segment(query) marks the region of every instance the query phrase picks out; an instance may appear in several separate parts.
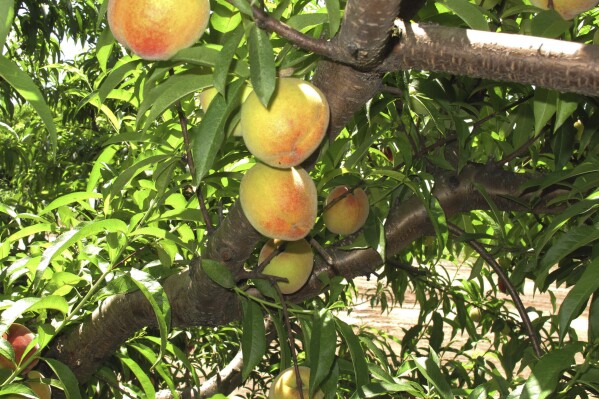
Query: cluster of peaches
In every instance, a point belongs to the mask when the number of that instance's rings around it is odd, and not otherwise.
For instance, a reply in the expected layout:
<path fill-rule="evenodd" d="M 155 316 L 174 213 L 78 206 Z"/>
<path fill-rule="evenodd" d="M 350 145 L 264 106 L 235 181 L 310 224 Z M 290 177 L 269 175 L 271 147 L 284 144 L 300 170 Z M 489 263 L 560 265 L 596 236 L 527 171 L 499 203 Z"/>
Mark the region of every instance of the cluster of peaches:
<path fill-rule="evenodd" d="M 26 385 L 41 399 L 51 399 L 51 386 L 41 381 L 44 377 L 41 373 L 32 369 L 38 364 L 38 359 L 30 360 L 31 356 L 40 348 L 37 344 L 31 345 L 35 338 L 35 334 L 22 324 L 17 323 L 13 323 L 2 336 L 2 340 L 7 342 L 12 348 L 14 352 L 14 359 L 10 359 L 0 356 L 0 369 L 16 370 L 23 362 L 31 361 L 23 370 L 21 374 L 26 375 Z M 26 397 L 15 394 L 6 396 L 7 399 L 22 399 Z"/>
<path fill-rule="evenodd" d="M 244 91 L 239 124 L 233 130 L 234 135 L 243 136 L 244 143 L 257 162 L 246 173 L 241 182 L 239 195 L 241 206 L 250 224 L 260 233 L 270 239 L 260 251 L 259 264 L 272 257 L 262 273 L 288 280 L 277 283 L 282 294 L 292 294 L 304 286 L 312 272 L 314 257 L 311 246 L 305 238 L 313 228 L 317 219 L 318 199 L 316 187 L 308 172 L 299 165 L 318 149 L 326 134 L 329 122 L 329 106 L 322 92 L 310 83 L 296 78 L 278 78 L 275 91 L 267 108 L 262 104 L 257 94 L 248 88 Z M 178 51 L 191 45 L 199 39 L 207 27 L 210 14 L 210 0 L 109 0 L 107 17 L 110 28 L 116 40 L 146 60 L 167 60 Z M 322 216 L 326 228 L 336 234 L 353 234 L 363 226 L 368 216 L 369 205 L 366 193 L 360 188 L 337 186 L 331 190 L 326 200 Z M 274 382 L 269 397 L 279 399 L 299 398 L 298 379 L 302 381 L 304 397 L 308 398 L 309 368 L 301 367 L 296 377 L 293 367 L 281 373 Z M 205 111 L 216 92 L 214 87 L 200 93 L 200 105 Z M 323 398 L 321 391 L 314 398 Z"/>

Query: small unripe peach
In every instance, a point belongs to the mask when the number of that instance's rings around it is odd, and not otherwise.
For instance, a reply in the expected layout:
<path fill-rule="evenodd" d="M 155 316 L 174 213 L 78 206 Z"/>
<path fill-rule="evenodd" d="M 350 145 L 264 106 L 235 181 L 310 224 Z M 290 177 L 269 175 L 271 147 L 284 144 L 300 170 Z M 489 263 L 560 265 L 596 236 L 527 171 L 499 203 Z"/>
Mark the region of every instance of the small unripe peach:
<path fill-rule="evenodd" d="M 323 215 L 324 223 L 328 230 L 336 234 L 341 234 L 345 235 L 352 234 L 360 229 L 365 223 L 368 217 L 369 211 L 369 203 L 368 198 L 363 189 L 357 188 L 352 191 L 348 186 L 336 186 L 329 194 L 325 202 L 325 209 Z M 343 197 L 333 204 L 331 203 L 339 197 Z"/>
<path fill-rule="evenodd" d="M 269 399 L 301 399 L 300 390 L 298 386 L 294 367 L 290 367 L 282 372 L 274 379 L 269 392 Z M 310 368 L 303 366 L 299 366 L 298 368 L 302 385 L 301 391 L 303 394 L 304 399 L 309 399 Z M 324 399 L 324 393 L 319 390 L 314 395 L 311 399 Z"/>
<path fill-rule="evenodd" d="M 531 0 L 531 4 L 542 9 L 548 9 L 553 8 L 563 19 L 568 20 L 573 19 L 577 15 L 591 9 L 597 5 L 598 0 Z"/>
<path fill-rule="evenodd" d="M 259 163 L 248 170 L 242 179 L 240 186 L 240 202 L 243 210 L 248 220 L 255 229 L 266 237 L 288 241 L 295 241 L 305 237 L 310 231 L 314 225 L 317 212 L 317 194 L 315 184 L 307 172 L 301 168 L 279 169 Z"/>
<path fill-rule="evenodd" d="M 39 347 L 37 344 L 30 350 L 25 358 L 23 356 L 25 351 L 28 346 L 35 338 L 35 334 L 29 330 L 26 326 L 18 323 L 13 323 L 2 337 L 2 339 L 7 340 L 11 345 L 15 353 L 15 359 L 17 366 L 23 361 L 29 359 Z M 15 365 L 5 358 L 0 356 L 0 368 L 4 368 L 15 369 Z M 38 359 L 34 359 L 22 373 L 26 373 L 34 367 L 38 363 Z"/>
<path fill-rule="evenodd" d="M 277 86 L 268 108 L 264 107 L 255 92 L 251 93 L 242 105 L 241 116 L 241 127 L 245 144 L 248 149 L 256 158 L 273 167 L 286 168 L 298 165 L 306 159 L 318 148 L 324 137 L 329 123 L 329 107 L 326 99 L 320 90 L 310 83 L 297 78 L 278 78 Z"/>
<path fill-rule="evenodd" d="M 278 277 L 287 278 L 288 282 L 278 282 L 279 290 L 284 294 L 291 294 L 297 292 L 307 281 L 312 271 L 314 258 L 311 246 L 305 239 L 289 242 L 285 242 L 270 239 L 263 247 L 260 253 L 258 262 L 262 263 L 268 256 L 282 245 L 284 245 L 284 250 L 272 258 L 263 271 L 264 274 Z"/>
<path fill-rule="evenodd" d="M 170 58 L 181 49 L 189 47 L 199 39 L 207 28 L 210 15 L 210 0 L 108 0 L 107 16 L 110 29 L 117 40 L 142 58 L 149 60 L 165 60 Z"/>

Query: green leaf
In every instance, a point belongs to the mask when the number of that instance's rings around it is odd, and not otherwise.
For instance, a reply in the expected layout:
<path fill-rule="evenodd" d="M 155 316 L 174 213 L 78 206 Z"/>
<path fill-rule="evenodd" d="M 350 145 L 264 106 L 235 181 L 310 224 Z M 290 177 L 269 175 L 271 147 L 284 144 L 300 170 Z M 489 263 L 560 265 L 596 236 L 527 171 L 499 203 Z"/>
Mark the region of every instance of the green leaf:
<path fill-rule="evenodd" d="M 172 76 L 165 82 L 160 84 L 154 88 L 145 96 L 138 112 L 137 119 L 138 127 L 143 127 L 141 132 L 145 132 L 156 119 L 166 110 L 184 97 L 192 94 L 212 85 L 213 75 L 200 75 L 188 73 L 183 73 Z M 141 123 L 142 118 L 148 109 L 151 109 L 146 119 Z"/>
<path fill-rule="evenodd" d="M 556 121 L 554 127 L 555 132 L 576 110 L 581 102 L 581 97 L 575 94 L 569 93 L 559 93 L 557 100 L 556 113 Z"/>
<path fill-rule="evenodd" d="M 249 49 L 249 57 L 251 81 L 253 88 L 264 107 L 268 107 L 269 101 L 275 90 L 276 84 L 276 70 L 273 49 L 267 33 L 260 29 L 255 25 L 251 26 L 248 43 Z"/>
<path fill-rule="evenodd" d="M 0 76 L 14 88 L 25 100 L 29 102 L 41 118 L 49 134 L 52 151 L 52 156 L 55 157 L 57 148 L 57 131 L 54 122 L 52 112 L 46 103 L 41 92 L 29 75 L 22 71 L 17 64 L 3 56 L 0 56 Z"/>
<path fill-rule="evenodd" d="M 241 95 L 244 82 L 240 80 L 231 84 L 227 94 L 227 101 L 220 95 L 216 95 L 211 102 L 206 113 L 199 124 L 190 130 L 191 148 L 195 167 L 194 184 L 198 186 L 212 166 L 224 139 L 226 122 L 231 113 L 239 104 L 239 99 Z"/>
<path fill-rule="evenodd" d="M 49 204 L 38 213 L 39 217 L 51 211 L 63 206 L 68 205 L 74 202 L 80 202 L 88 200 L 92 198 L 98 199 L 102 198 L 102 195 L 98 193 L 86 192 L 74 192 L 62 196 L 56 199 Z"/>
<path fill-rule="evenodd" d="M 534 116 L 535 118 L 535 134 L 538 134 L 555 114 L 557 109 L 557 92 L 551 90 L 540 88 L 536 88 L 533 101 Z"/>
<path fill-rule="evenodd" d="M 213 84 L 219 93 L 225 94 L 226 83 L 228 74 L 236 52 L 239 45 L 244 36 L 243 26 L 239 26 L 233 31 L 225 36 L 223 47 L 216 61 L 214 71 L 214 80 Z"/>
<path fill-rule="evenodd" d="M 335 321 L 330 311 L 323 309 L 319 313 L 314 315 L 314 323 L 309 347 L 310 351 L 310 387 L 309 391 L 311 396 L 316 392 L 322 383 L 327 377 L 335 360 L 336 342 L 337 338 L 335 326 Z"/>
<path fill-rule="evenodd" d="M 523 389 L 519 399 L 543 399 L 554 393 L 560 379 L 560 376 L 563 371 L 571 367 L 574 363 L 574 355 L 582 349 L 582 343 L 577 342 L 568 345 L 560 349 L 554 349 L 543 356 L 533 368 L 530 376 Z"/>
<path fill-rule="evenodd" d="M 485 31 L 489 31 L 489 26 L 485 16 L 480 8 L 471 3 L 466 0 L 444 0 L 443 4 L 454 13 L 457 15 L 472 29 Z"/>
<path fill-rule="evenodd" d="M 106 219 L 104 220 L 98 220 L 90 222 L 83 222 L 73 229 L 60 235 L 53 244 L 44 251 L 42 258 L 36 272 L 34 283 L 35 286 L 41 281 L 41 277 L 53 258 L 61 253 L 76 242 L 81 240 L 90 236 L 94 237 L 106 232 L 115 232 L 126 233 L 128 228 L 126 224 L 122 221 L 117 219 Z"/>
<path fill-rule="evenodd" d="M 235 281 L 233 276 L 230 270 L 223 265 L 216 261 L 208 259 L 201 259 L 201 267 L 211 280 L 224 288 L 229 289 L 233 288 L 235 285 Z"/>
<path fill-rule="evenodd" d="M 15 352 L 13 346 L 10 344 L 8 340 L 4 339 L 0 339 L 0 357 L 1 357 L 8 360 L 14 365 L 16 364 L 15 356 Z M 3 329 L 1 325 L 0 327 L 0 331 L 2 334 L 4 330 Z"/>
<path fill-rule="evenodd" d="M 142 367 L 129 356 L 118 353 L 117 356 L 124 365 L 131 370 L 139 382 L 144 392 L 146 398 L 156 398 L 156 393 L 152 381 L 146 372 L 143 367 Z"/>
<path fill-rule="evenodd" d="M 81 399 L 81 394 L 79 390 L 79 383 L 73 372 L 65 365 L 59 361 L 51 358 L 43 359 L 62 383 L 65 395 L 67 399 Z"/>
<path fill-rule="evenodd" d="M 599 291 L 596 291 L 591 299 L 591 303 L 589 308 L 588 323 L 588 342 L 595 342 L 599 336 Z"/>
<path fill-rule="evenodd" d="M 264 323 L 264 316 L 261 308 L 256 302 L 249 300 L 242 300 L 243 313 L 242 328 L 243 332 L 242 339 L 242 351 L 243 359 L 242 378 L 245 382 L 253 369 L 259 364 L 266 352 L 266 335 Z"/>
<path fill-rule="evenodd" d="M 10 305 L 4 310 L 2 311 L 0 319 L 0 336 L 20 317 L 26 312 L 38 312 L 42 310 L 52 309 L 60 312 L 65 316 L 70 308 L 65 298 L 58 296 L 46 296 L 40 298 L 30 297 L 20 299 Z"/>
<path fill-rule="evenodd" d="M 415 382 L 409 381 L 403 381 L 399 382 L 387 382 L 371 383 L 361 387 L 352 395 L 350 399 L 356 399 L 380 397 L 389 397 L 389 393 L 394 393 L 405 392 L 415 397 L 428 397 L 428 396 L 424 389 Z"/>
<path fill-rule="evenodd" d="M 0 54 L 2 54 L 4 45 L 7 37 L 11 29 L 14 16 L 14 0 L 0 0 Z"/>
<path fill-rule="evenodd" d="M 560 236 L 548 250 L 540 262 L 538 274 L 536 281 L 538 286 L 543 287 L 546 278 L 550 268 L 556 264 L 562 259 L 577 249 L 587 245 L 599 239 L 599 228 L 587 225 L 582 225 L 574 227 Z"/>
<path fill-rule="evenodd" d="M 157 322 L 159 328 L 161 341 L 158 362 L 162 359 L 164 355 L 170 327 L 171 317 L 171 308 L 166 294 L 161 284 L 150 275 L 142 270 L 132 269 L 130 275 L 133 281 L 143 294 L 150 304 L 156 316 Z M 153 367 L 157 365 L 155 363 Z"/>
<path fill-rule="evenodd" d="M 549 38 L 557 38 L 569 30 L 571 26 L 571 21 L 564 20 L 558 13 L 553 10 L 544 10 L 537 14 L 532 20 L 530 27 L 532 36 L 535 36 Z"/>
<path fill-rule="evenodd" d="M 325 0 L 329 20 L 329 24 L 330 38 L 334 37 L 339 29 L 341 20 L 341 9 L 340 5 L 339 0 Z"/>
<path fill-rule="evenodd" d="M 593 293 L 599 290 L 599 258 L 594 258 L 596 259 L 586 266 L 584 271 L 580 278 L 568 293 L 561 305 L 559 311 L 559 332 L 560 340 L 563 341 L 573 319 L 579 316 L 583 308 L 586 304 Z"/>
<path fill-rule="evenodd" d="M 423 376 L 437 389 L 439 396 L 445 399 L 452 399 L 453 397 L 452 391 L 450 386 L 437 363 L 431 357 L 425 358 L 420 358 L 415 359 L 415 365 Z"/>
<path fill-rule="evenodd" d="M 231 3 L 237 7 L 240 11 L 248 16 L 253 17 L 253 13 L 252 8 L 250 4 L 247 0 L 231 0 Z"/>
<path fill-rule="evenodd" d="M 366 361 L 366 356 L 358 338 L 355 334 L 351 326 L 338 318 L 335 318 L 335 322 L 338 330 L 343 338 L 350 352 L 353 367 L 356 380 L 355 381 L 356 387 L 359 388 L 370 382 L 369 375 L 368 365 Z"/>

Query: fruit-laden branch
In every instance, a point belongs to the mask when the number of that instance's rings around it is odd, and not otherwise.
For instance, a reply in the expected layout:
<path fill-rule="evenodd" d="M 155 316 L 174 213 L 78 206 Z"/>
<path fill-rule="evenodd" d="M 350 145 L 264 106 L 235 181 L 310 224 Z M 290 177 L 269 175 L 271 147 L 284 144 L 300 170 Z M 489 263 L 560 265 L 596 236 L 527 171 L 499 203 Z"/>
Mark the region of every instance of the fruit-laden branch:
<path fill-rule="evenodd" d="M 130 294 L 114 296 L 102 304 L 91 316 L 89 320 L 76 327 L 60 339 L 48 355 L 60 360 L 71 368 L 81 383 L 85 382 L 114 352 L 129 336 L 142 327 L 156 325 L 155 315 L 144 296 L 138 292 Z M 544 205 L 560 192 L 544 193 L 542 202 L 531 208 L 522 207 L 522 201 L 533 200 L 533 194 L 523 194 L 519 187 L 527 180 L 525 176 L 482 165 L 468 165 L 458 176 L 447 174 L 437 176 L 433 193 L 438 199 L 448 218 L 474 209 L 489 209 L 490 205 L 479 190 L 484 190 L 499 209 L 537 212 L 544 213 L 554 211 Z M 204 273 L 196 260 L 190 265 L 189 269 L 168 278 L 164 284 L 172 309 L 172 326 L 181 328 L 200 325 L 215 327 L 241 318 L 239 299 L 236 294 L 213 283 Z M 349 279 L 374 272 L 385 262 L 375 249 L 345 250 L 330 248 L 328 252 L 334 258 L 334 265 L 330 266 L 322 257 L 316 257 L 314 274 L 305 287 L 289 299 L 296 301 L 310 298 L 320 294 L 324 288 L 317 276 L 326 272 L 329 276 L 340 275 Z M 413 198 L 394 205 L 385 224 L 385 233 L 387 244 L 387 255 L 390 259 L 420 237 L 435 233 L 426 208 L 418 199 Z M 247 221 L 238 206 L 234 206 L 225 225 L 221 226 L 223 238 L 234 236 Z M 239 256 L 250 256 L 236 252 L 233 258 L 238 264 Z M 510 197 L 518 197 L 518 201 L 509 200 Z"/>
<path fill-rule="evenodd" d="M 451 73 L 457 75 L 477 77 L 494 80 L 529 84 L 565 92 L 574 92 L 594 96 L 599 95 L 599 47 L 570 42 L 523 35 L 480 31 L 427 24 L 408 24 L 397 21 L 401 36 L 400 40 L 382 64 L 377 68 L 380 72 L 411 69 Z"/>

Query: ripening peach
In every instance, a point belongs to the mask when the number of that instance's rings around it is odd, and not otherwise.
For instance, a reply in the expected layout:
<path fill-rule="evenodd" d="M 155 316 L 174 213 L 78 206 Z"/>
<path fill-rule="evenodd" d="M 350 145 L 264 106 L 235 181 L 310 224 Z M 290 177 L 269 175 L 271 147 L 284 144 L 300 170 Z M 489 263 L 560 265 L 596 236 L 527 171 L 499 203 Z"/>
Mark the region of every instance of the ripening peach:
<path fill-rule="evenodd" d="M 262 263 L 268 256 L 282 245 L 284 245 L 284 250 L 272 258 L 263 271 L 264 274 L 278 277 L 287 278 L 289 282 L 278 282 L 279 290 L 284 294 L 291 294 L 297 292 L 307 281 L 312 273 L 314 257 L 310 244 L 304 239 L 291 242 L 286 242 L 270 239 L 263 247 L 259 255 L 258 263 Z"/>
<path fill-rule="evenodd" d="M 314 225 L 317 213 L 317 194 L 315 184 L 307 172 L 301 168 L 277 169 L 264 164 L 258 163 L 248 170 L 241 181 L 239 195 L 242 208 L 248 220 L 255 229 L 266 237 L 288 241 L 295 241 L 305 237 L 310 231 Z"/>
<path fill-rule="evenodd" d="M 351 192 L 349 186 L 336 186 L 329 194 L 325 202 L 325 210 L 323 214 L 324 223 L 328 230 L 336 234 L 350 235 L 359 230 L 365 223 L 368 217 L 369 211 L 369 204 L 368 197 L 362 188 L 356 188 Z M 330 205 L 335 199 L 344 196 L 332 205 Z"/>
<path fill-rule="evenodd" d="M 6 333 L 2 335 L 2 338 L 10 343 L 14 350 L 16 365 L 4 357 L 0 356 L 0 368 L 5 368 L 14 369 L 23 361 L 30 358 L 39 347 L 37 344 L 28 352 L 26 357 L 24 359 L 24 353 L 28 346 L 35 338 L 35 334 L 24 325 L 17 323 L 13 323 L 9 328 Z M 38 363 L 38 359 L 34 359 L 22 373 L 26 373 L 34 367 Z"/>
<path fill-rule="evenodd" d="M 275 91 L 268 107 L 264 107 L 255 92 L 251 93 L 242 105 L 241 116 L 241 127 L 245 144 L 249 151 L 259 160 L 273 167 L 284 168 L 297 166 L 311 155 L 320 145 L 325 135 L 329 122 L 329 108 L 328 103 L 321 91 L 309 82 L 296 78 L 278 78 Z"/>
<path fill-rule="evenodd" d="M 37 396 L 40 399 L 51 399 L 51 395 L 52 391 L 50 385 L 42 382 L 36 381 L 35 380 L 46 378 L 39 372 L 34 370 L 34 371 L 29 372 L 27 376 L 28 380 L 25 382 L 29 387 Z M 25 396 L 16 394 L 12 394 L 5 397 L 3 396 L 4 399 L 25 399 Z"/>
<path fill-rule="evenodd" d="M 299 399 L 303 396 L 304 399 L 309 399 L 310 368 L 303 366 L 299 366 L 298 368 L 302 385 L 301 394 L 298 386 L 294 367 L 290 367 L 282 372 L 274 379 L 270 389 L 268 399 Z M 324 399 L 324 393 L 319 390 L 314 395 L 311 399 Z"/>
<path fill-rule="evenodd" d="M 564 20 L 571 20 L 577 15 L 593 8 L 598 4 L 598 0 L 531 0 L 531 4 L 542 9 L 554 9 Z"/>
<path fill-rule="evenodd" d="M 107 18 L 109 26 L 116 40 L 142 58 L 148 60 L 167 60 L 180 50 L 191 46 L 201 37 L 207 27 L 210 15 L 210 5 L 209 0 L 108 0 Z"/>

